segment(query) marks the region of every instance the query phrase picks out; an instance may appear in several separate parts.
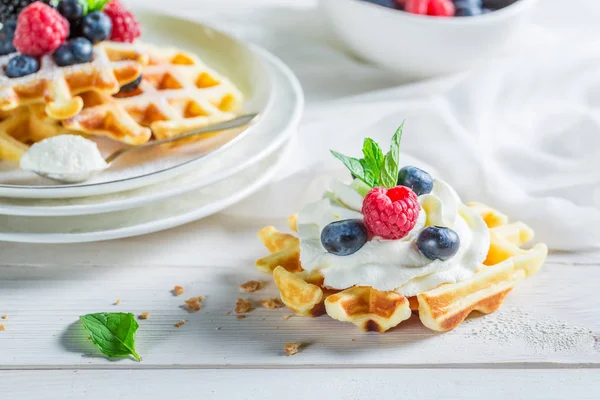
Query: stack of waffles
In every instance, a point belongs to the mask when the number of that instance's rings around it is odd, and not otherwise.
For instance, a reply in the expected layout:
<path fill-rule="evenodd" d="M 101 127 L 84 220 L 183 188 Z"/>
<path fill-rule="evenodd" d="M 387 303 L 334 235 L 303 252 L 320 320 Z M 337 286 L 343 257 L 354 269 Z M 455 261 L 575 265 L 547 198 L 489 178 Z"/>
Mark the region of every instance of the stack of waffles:
<path fill-rule="evenodd" d="M 542 267 L 547 255 L 547 247 L 542 243 L 526 249 L 522 247 L 533 238 L 533 231 L 521 222 L 509 223 L 507 216 L 487 206 L 477 203 L 467 205 L 481 215 L 490 232 L 491 242 L 487 257 L 472 278 L 455 283 L 447 283 L 409 298 L 392 291 L 383 292 L 370 287 L 353 287 L 342 290 L 334 290 L 323 285 L 323 277 L 317 272 L 309 273 L 303 270 L 300 261 L 300 242 L 296 236 L 278 231 L 273 227 L 266 227 L 259 232 L 259 237 L 271 254 L 257 261 L 256 265 L 259 270 L 272 274 L 284 304 L 298 315 L 312 317 L 326 314 L 339 321 L 350 322 L 367 331 L 385 332 L 406 320 L 415 312 L 425 326 L 435 331 L 444 332 L 456 328 L 471 312 L 476 311 L 486 314 L 496 311 L 502 304 L 506 296 L 519 281 L 536 273 Z M 296 217 L 289 218 L 290 230 L 297 231 Z"/>
<path fill-rule="evenodd" d="M 64 67 L 57 66 L 50 55 L 41 57 L 39 72 L 20 78 L 8 78 L 3 71 L 13 55 L 0 56 L 0 158 L 17 162 L 31 144 L 59 134 L 76 134 L 88 136 L 104 136 L 128 145 L 141 145 L 152 139 L 163 139 L 194 129 L 233 118 L 242 101 L 242 94 L 229 80 L 207 66 L 194 54 L 174 48 L 163 48 L 137 42 L 133 44 L 106 41 L 95 45 L 92 62 Z M 129 91 L 120 90 L 124 86 L 134 83 L 134 89 Z"/>

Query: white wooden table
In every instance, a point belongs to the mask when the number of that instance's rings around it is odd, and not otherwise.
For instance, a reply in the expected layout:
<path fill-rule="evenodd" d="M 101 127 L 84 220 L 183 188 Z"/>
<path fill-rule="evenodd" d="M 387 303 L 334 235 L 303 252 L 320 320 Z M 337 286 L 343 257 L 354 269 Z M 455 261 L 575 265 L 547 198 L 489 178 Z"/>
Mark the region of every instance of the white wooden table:
<path fill-rule="evenodd" d="M 55 245 L 0 244 L 0 314 L 7 314 L 6 330 L 0 333 L 0 393 L 26 399 L 125 398 L 132 394 L 156 397 L 173 394 L 182 399 L 202 398 L 207 395 L 222 398 L 304 398 L 322 393 L 322 387 L 336 391 L 342 399 L 371 397 L 435 399 L 452 394 L 452 398 L 480 399 L 484 389 L 491 391 L 487 398 L 599 399 L 600 391 L 600 299 L 597 288 L 600 277 L 600 254 L 552 254 L 541 272 L 515 289 L 497 314 L 471 319 L 452 332 L 438 335 L 421 326 L 416 317 L 384 335 L 363 333 L 350 324 L 342 324 L 324 317 L 313 319 L 296 318 L 282 319 L 290 311 L 255 309 L 243 321 L 230 314 L 240 294 L 237 286 L 248 279 L 269 279 L 254 269 L 253 260 L 265 252 L 254 236 L 261 223 L 236 226 L 225 218 L 217 216 L 166 232 L 137 238 L 92 244 Z M 140 363 L 130 360 L 110 361 L 100 356 L 77 323 L 79 315 L 102 311 L 150 312 L 150 320 L 139 321 L 138 350 L 144 360 Z M 199 313 L 189 313 L 182 308 L 184 298 L 205 294 L 205 306 Z M 309 343 L 302 353 L 287 358 L 282 351 L 286 342 Z M 203 232 L 214 229 L 231 233 L 228 241 L 215 243 Z M 276 295 L 271 283 L 264 290 L 244 296 L 259 299 Z M 169 291 L 176 285 L 184 286 L 186 294 L 177 298 Z M 506 334 L 506 326 L 529 333 Z M 173 324 L 184 318 L 188 324 L 176 329 Z"/>
<path fill-rule="evenodd" d="M 291 399 L 322 398 L 344 399 L 385 398 L 430 399 L 449 398 L 472 399 L 600 399 L 600 254 L 552 254 L 541 272 L 515 289 L 499 312 L 482 318 L 472 318 L 452 332 L 438 335 L 421 326 L 415 317 L 384 335 L 363 333 L 350 324 L 342 324 L 323 317 L 315 319 L 294 318 L 283 320 L 290 311 L 257 309 L 240 321 L 231 312 L 238 296 L 256 299 L 272 297 L 277 293 L 271 283 L 261 292 L 241 296 L 236 286 L 249 279 L 270 279 L 254 269 L 254 259 L 266 253 L 254 236 L 262 225 L 284 221 L 258 221 L 242 224 L 220 215 L 168 231 L 137 238 L 90 244 L 64 245 L 37 245 L 0 243 L 0 315 L 7 314 L 6 331 L 0 331 L 0 398 L 45 399 L 109 399 L 150 398 Z M 137 347 L 144 360 L 140 363 L 127 359 L 112 362 L 99 355 L 77 322 L 80 315 L 99 311 L 150 312 L 150 319 L 140 322 Z M 194 8 L 188 0 L 145 3 L 189 15 Z M 184 299 L 198 295 L 207 296 L 202 311 L 190 314 L 182 307 Z M 309 344 L 300 354 L 287 358 L 282 351 L 286 342 L 301 342 Z M 177 298 L 170 291 L 174 285 L 182 285 L 187 293 Z M 209 231 L 224 234 L 227 240 L 217 240 Z M 189 322 L 178 329 L 172 326 L 182 318 Z M 261 0 L 273 3 L 296 3 L 277 0 Z M 218 7 L 228 8 L 224 1 Z"/>

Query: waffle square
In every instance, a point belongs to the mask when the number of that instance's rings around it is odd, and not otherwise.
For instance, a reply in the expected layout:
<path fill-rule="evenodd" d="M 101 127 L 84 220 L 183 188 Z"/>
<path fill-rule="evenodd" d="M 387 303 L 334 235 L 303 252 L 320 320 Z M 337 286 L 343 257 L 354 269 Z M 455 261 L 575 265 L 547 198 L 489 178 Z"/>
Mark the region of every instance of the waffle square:
<path fill-rule="evenodd" d="M 194 54 L 174 48 L 161 48 L 146 44 L 138 43 L 131 45 L 109 42 L 98 45 L 107 48 L 107 53 L 131 51 L 131 46 L 135 46 L 135 52 L 143 55 L 149 62 L 143 66 L 141 81 L 137 89 L 128 93 L 118 93 L 113 96 L 102 93 L 85 98 L 82 112 L 62 122 L 65 127 L 85 134 L 106 135 L 131 144 L 137 144 L 149 139 L 152 133 L 156 139 L 164 139 L 188 131 L 233 118 L 243 99 L 241 92 L 226 78 L 208 67 Z M 134 134 L 127 136 L 132 130 Z"/>
<path fill-rule="evenodd" d="M 52 118 L 60 120 L 71 117 L 80 112 L 83 106 L 83 101 L 78 95 L 85 92 L 94 91 L 112 94 L 118 92 L 120 87 L 137 79 L 141 72 L 142 64 L 138 61 L 145 61 L 140 59 L 110 58 L 104 46 L 94 46 L 92 62 L 63 67 L 56 65 L 51 55 L 42 56 L 40 60 L 40 69 L 36 73 L 18 78 L 10 78 L 5 74 L 6 65 L 15 54 L 0 56 L 0 111 L 10 111 L 29 104 L 44 104 L 46 114 Z"/>

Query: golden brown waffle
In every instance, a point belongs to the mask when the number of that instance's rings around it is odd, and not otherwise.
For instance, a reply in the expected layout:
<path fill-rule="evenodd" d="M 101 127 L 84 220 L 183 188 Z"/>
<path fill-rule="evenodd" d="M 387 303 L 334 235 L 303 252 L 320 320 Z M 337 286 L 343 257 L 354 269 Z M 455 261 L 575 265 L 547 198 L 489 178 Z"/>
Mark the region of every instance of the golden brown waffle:
<path fill-rule="evenodd" d="M 506 296 L 518 281 L 537 272 L 541 267 L 547 255 L 547 247 L 542 243 L 527 250 L 520 247 L 533 238 L 533 231 L 523 223 L 509 223 L 506 216 L 487 206 L 477 203 L 467 205 L 480 214 L 490 229 L 491 245 L 486 260 L 472 278 L 457 283 L 443 284 L 434 289 L 408 299 L 394 292 L 382 292 L 369 287 L 354 287 L 339 291 L 332 290 L 323 286 L 323 277 L 316 273 L 309 274 L 302 270 L 300 263 L 299 240 L 292 235 L 281 233 L 271 226 L 259 231 L 259 237 L 272 254 L 257 261 L 257 268 L 266 272 L 272 272 L 283 302 L 293 311 L 302 316 L 315 316 L 325 312 L 333 318 L 342 321 L 351 322 L 364 330 L 385 332 L 410 317 L 411 309 L 417 311 L 422 322 L 427 327 L 436 331 L 447 331 L 455 328 L 473 311 L 490 313 L 498 309 Z M 292 216 L 288 221 L 290 228 L 296 231 L 296 217 Z"/>
<path fill-rule="evenodd" d="M 135 45 L 136 53 L 143 54 L 149 61 L 148 65 L 144 66 L 141 81 L 137 89 L 128 93 L 119 93 L 114 96 L 103 94 L 96 94 L 84 98 L 84 106 L 81 112 L 63 122 L 64 127 L 91 135 L 106 135 L 130 144 L 138 144 L 149 139 L 151 133 L 158 139 L 164 139 L 194 129 L 233 118 L 236 110 L 242 101 L 242 94 L 229 80 L 210 69 L 195 55 L 181 50 L 164 48 L 139 43 Z M 109 42 L 108 54 L 119 50 L 121 45 Z M 131 45 L 123 44 L 125 50 Z"/>
<path fill-rule="evenodd" d="M 29 148 L 25 143 L 19 140 L 19 138 L 26 136 L 29 130 L 29 112 L 24 108 L 23 110 L 18 110 L 10 113 L 0 112 L 0 119 L 2 120 L 0 123 L 0 159 L 14 162 L 18 162 L 23 153 Z"/>
<path fill-rule="evenodd" d="M 5 111 L 13 110 L 26 105 L 35 104 L 45 104 L 45 113 L 52 118 L 62 120 L 73 116 L 80 112 L 83 106 L 83 101 L 78 95 L 85 92 L 92 91 L 101 92 L 110 94 L 117 93 L 122 86 L 133 81 L 139 77 L 144 59 L 128 59 L 120 55 L 114 50 L 109 58 L 106 48 L 110 46 L 110 41 L 107 45 L 94 47 L 92 62 L 64 67 L 60 67 L 55 64 L 51 55 L 46 55 L 41 58 L 39 71 L 33 74 L 18 78 L 10 78 L 4 73 L 7 63 L 15 54 L 4 55 L 0 57 L 0 110 Z"/>

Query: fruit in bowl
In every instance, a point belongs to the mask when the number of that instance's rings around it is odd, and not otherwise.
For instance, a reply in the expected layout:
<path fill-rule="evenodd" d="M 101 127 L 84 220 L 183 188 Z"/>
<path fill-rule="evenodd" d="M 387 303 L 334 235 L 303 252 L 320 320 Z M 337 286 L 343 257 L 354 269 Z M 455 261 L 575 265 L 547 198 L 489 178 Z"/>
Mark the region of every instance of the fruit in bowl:
<path fill-rule="evenodd" d="M 399 74 L 406 79 L 421 79 L 463 71 L 482 61 L 488 60 L 509 50 L 537 0 L 325 0 L 321 0 L 321 6 L 341 40 L 359 57 Z"/>

